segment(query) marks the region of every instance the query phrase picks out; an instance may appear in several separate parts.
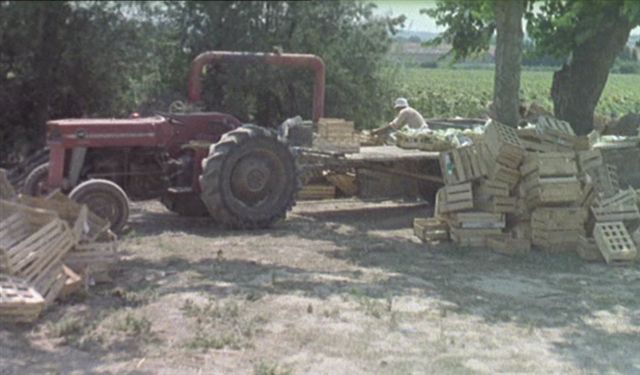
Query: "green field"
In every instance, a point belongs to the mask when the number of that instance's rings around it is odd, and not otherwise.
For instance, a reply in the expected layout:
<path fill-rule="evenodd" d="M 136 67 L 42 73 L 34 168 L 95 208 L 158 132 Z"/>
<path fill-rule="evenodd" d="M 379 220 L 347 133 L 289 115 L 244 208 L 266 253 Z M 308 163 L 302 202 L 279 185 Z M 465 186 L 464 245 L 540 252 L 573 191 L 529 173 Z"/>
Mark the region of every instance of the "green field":
<path fill-rule="evenodd" d="M 486 112 L 487 103 L 492 100 L 493 80 L 493 70 L 447 69 L 432 69 L 406 68 L 399 73 L 404 84 L 403 95 L 407 96 L 414 107 L 423 113 L 424 117 L 450 117 L 454 116 L 471 117 L 479 116 Z M 615 118 L 632 111 L 640 112 L 640 75 L 633 75 L 611 74 L 596 112 L 600 116 Z M 549 95 L 553 71 L 522 71 L 521 91 L 527 103 L 533 101 L 550 110 L 552 109 L 552 102 Z"/>

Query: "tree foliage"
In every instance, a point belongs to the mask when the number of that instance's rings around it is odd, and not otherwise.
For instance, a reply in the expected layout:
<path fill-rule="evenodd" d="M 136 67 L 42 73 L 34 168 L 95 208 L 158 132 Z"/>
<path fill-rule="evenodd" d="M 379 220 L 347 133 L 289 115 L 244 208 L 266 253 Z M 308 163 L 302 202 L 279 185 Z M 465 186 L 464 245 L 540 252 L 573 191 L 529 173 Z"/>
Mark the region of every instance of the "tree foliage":
<path fill-rule="evenodd" d="M 631 30 L 640 24 L 640 2 L 633 0 L 595 0 L 591 1 L 571 0 L 529 0 L 524 16 L 527 21 L 527 34 L 539 56 L 548 55 L 563 59 L 565 63 L 561 74 L 554 75 L 554 104 L 556 115 L 571 122 L 581 133 L 588 132 L 592 128 L 593 113 L 615 58 L 622 50 Z M 438 2 L 436 8 L 424 11 L 436 19 L 437 24 L 448 27 L 438 41 L 452 43 L 455 58 L 461 59 L 472 53 L 487 49 L 495 26 L 495 15 L 490 12 L 491 4 L 498 0 L 453 0 Z"/>
<path fill-rule="evenodd" d="M 43 3 L 37 2 L 0 1 L 0 102 L 4 110 L 0 114 L 0 161 L 22 143 L 26 150 L 43 144 L 44 122 L 54 117 L 124 116 L 136 110 L 148 115 L 155 110 L 165 110 L 173 100 L 186 100 L 188 70 L 193 57 L 206 50 L 312 53 L 324 58 L 327 68 L 326 115 L 354 119 L 359 126 L 373 126 L 387 115 L 396 86 L 383 58 L 391 45 L 391 36 L 404 19 L 373 16 L 373 5 L 362 2 L 314 1 L 231 1 L 217 2 L 195 1 L 117 2 L 96 1 Z M 252 65 L 237 66 L 221 64 L 209 68 L 204 87 L 204 108 L 231 113 L 243 120 L 270 126 L 298 113 L 310 119 L 311 110 L 312 81 L 310 72 Z"/>

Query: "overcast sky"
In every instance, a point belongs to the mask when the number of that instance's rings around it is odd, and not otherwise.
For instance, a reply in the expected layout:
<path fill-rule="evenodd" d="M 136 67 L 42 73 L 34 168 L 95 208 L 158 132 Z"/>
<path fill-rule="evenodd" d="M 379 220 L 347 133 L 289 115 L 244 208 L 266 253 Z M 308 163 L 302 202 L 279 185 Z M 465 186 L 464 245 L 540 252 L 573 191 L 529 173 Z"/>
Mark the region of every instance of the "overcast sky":
<path fill-rule="evenodd" d="M 403 14 L 407 17 L 405 24 L 405 30 L 414 31 L 420 31 L 439 32 L 443 31 L 443 28 L 436 25 L 434 20 L 429 17 L 430 16 L 420 14 L 420 9 L 429 8 L 435 6 L 435 1 L 423 0 L 372 0 L 378 7 L 375 13 L 382 15 L 393 15 L 395 16 Z M 632 32 L 632 34 L 640 34 L 640 27 L 636 27 Z"/>

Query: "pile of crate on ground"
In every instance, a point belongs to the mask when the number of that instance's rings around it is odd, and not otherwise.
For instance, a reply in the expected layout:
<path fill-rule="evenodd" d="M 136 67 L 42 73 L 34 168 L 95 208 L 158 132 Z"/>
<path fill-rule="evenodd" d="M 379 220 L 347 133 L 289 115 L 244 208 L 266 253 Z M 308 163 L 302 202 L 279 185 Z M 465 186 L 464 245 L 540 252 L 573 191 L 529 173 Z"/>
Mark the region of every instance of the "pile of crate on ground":
<path fill-rule="evenodd" d="M 575 136 L 569 124 L 550 117 L 540 116 L 533 126 L 517 129 L 492 121 L 487 123 L 483 137 L 475 139 L 474 143 L 441 153 L 441 165 L 445 186 L 437 192 L 434 218 L 415 218 L 414 233 L 425 241 L 442 241 L 450 239 L 460 246 L 489 248 L 498 252 L 511 255 L 528 253 L 532 246 L 547 252 L 561 252 L 574 251 L 587 260 L 604 260 L 608 263 L 623 263 L 632 261 L 638 257 L 637 248 L 640 244 L 640 214 L 637 207 L 640 203 L 636 190 L 619 188 L 616 167 L 604 163 L 600 149 L 591 148 L 589 138 Z"/>
<path fill-rule="evenodd" d="M 90 282 L 107 280 L 109 268 L 116 262 L 116 238 L 109 230 L 109 223 L 90 212 L 86 206 L 77 204 L 58 191 L 45 198 L 36 198 L 22 195 L 17 196 L 6 179 L 4 171 L 0 169 L 0 321 L 27 322 L 35 320 L 45 308 L 59 298 L 65 298 L 87 287 Z"/>

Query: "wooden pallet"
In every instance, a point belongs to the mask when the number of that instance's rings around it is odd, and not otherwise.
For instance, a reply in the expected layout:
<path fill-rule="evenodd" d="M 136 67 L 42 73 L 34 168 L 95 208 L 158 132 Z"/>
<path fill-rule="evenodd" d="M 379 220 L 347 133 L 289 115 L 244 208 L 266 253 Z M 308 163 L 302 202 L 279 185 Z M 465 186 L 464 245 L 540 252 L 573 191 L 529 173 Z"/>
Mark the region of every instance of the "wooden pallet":
<path fill-rule="evenodd" d="M 518 168 L 524 156 L 524 150 L 517 133 L 516 129 L 507 126 L 491 120 L 485 127 L 485 141 L 489 151 L 495 161 L 510 168 Z"/>
<path fill-rule="evenodd" d="M 523 182 L 523 187 L 526 192 L 527 201 L 530 207 L 535 207 L 551 205 L 574 205 L 578 203 L 582 196 L 582 187 L 580 182 L 575 176 L 567 177 L 540 177 L 535 173 L 531 173 Z"/>
<path fill-rule="evenodd" d="M 424 241 L 430 242 L 439 241 L 445 241 L 449 239 L 449 225 L 443 220 L 436 218 L 414 218 L 413 225 L 414 235 Z"/>
<path fill-rule="evenodd" d="M 34 288 L 30 286 L 23 280 L 19 278 L 6 275 L 0 274 L 0 321 L 21 322 L 31 322 L 37 319 L 45 306 L 45 300 Z"/>
<path fill-rule="evenodd" d="M 441 199 L 439 202 L 439 212 L 446 213 L 468 210 L 474 209 L 473 208 L 474 201 L 473 200 L 472 184 L 469 182 L 455 185 L 447 185 L 441 189 L 443 191 Z"/>
<path fill-rule="evenodd" d="M 501 213 L 477 212 L 461 212 L 452 214 L 450 221 L 451 225 L 463 229 L 493 229 L 497 228 L 500 229 L 505 228 L 506 224 L 505 215 Z"/>
<path fill-rule="evenodd" d="M 486 241 L 488 237 L 499 235 L 502 233 L 500 229 L 497 228 L 493 229 L 492 228 L 486 229 L 468 229 L 451 227 L 450 232 L 452 240 L 457 244 L 461 246 L 468 247 L 486 247 Z"/>
<path fill-rule="evenodd" d="M 607 223 L 596 223 L 593 234 L 597 245 L 605 260 L 608 264 L 617 263 L 626 263 L 636 259 L 638 253 L 635 245 L 623 222 L 609 222 Z"/>
<path fill-rule="evenodd" d="M 578 170 L 575 158 L 575 153 L 559 152 L 552 152 L 543 154 L 533 153 L 528 153 L 525 157 L 522 165 L 520 169 L 522 176 L 527 176 L 534 173 L 541 177 L 554 177 L 575 176 L 578 174 Z"/>
<path fill-rule="evenodd" d="M 496 252 L 501 254 L 508 255 L 525 255 L 529 253 L 531 249 L 531 241 L 528 239 L 520 239 L 514 238 L 508 234 L 503 234 L 503 235 L 487 237 L 486 241 L 487 243 L 487 247 Z"/>
<path fill-rule="evenodd" d="M 586 236 L 580 235 L 578 238 L 576 250 L 579 256 L 583 259 L 589 261 L 603 261 L 604 259 L 594 239 Z"/>
<path fill-rule="evenodd" d="M 598 168 L 604 164 L 603 157 L 600 149 L 590 149 L 592 150 L 578 152 L 577 155 L 578 165 L 581 172 L 585 172 L 588 170 Z"/>
<path fill-rule="evenodd" d="M 481 178 L 487 175 L 487 167 L 481 151 L 480 146 L 470 145 L 446 151 L 440 153 L 440 167 L 446 184 L 457 184 L 474 180 Z"/>

